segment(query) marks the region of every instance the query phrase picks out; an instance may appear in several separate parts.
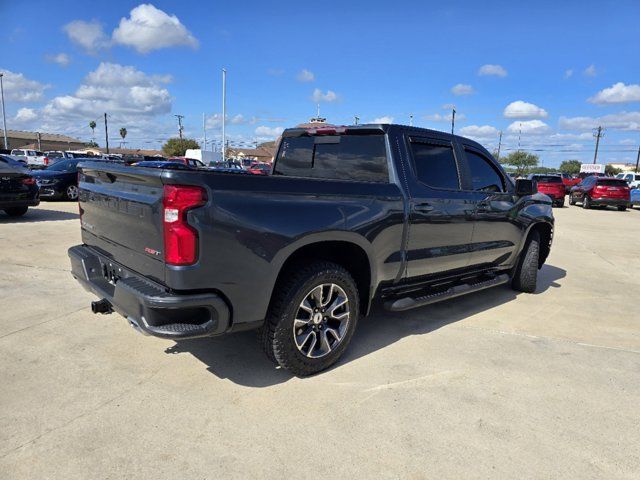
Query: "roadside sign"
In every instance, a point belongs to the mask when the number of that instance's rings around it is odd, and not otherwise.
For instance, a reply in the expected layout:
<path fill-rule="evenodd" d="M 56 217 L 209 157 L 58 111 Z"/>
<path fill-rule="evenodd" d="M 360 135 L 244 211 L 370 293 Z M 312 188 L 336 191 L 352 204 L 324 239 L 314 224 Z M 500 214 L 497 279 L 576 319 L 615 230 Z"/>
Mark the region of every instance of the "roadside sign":
<path fill-rule="evenodd" d="M 604 174 L 605 172 L 605 165 L 603 164 L 581 164 L 580 171 L 580 173 L 599 173 Z"/>

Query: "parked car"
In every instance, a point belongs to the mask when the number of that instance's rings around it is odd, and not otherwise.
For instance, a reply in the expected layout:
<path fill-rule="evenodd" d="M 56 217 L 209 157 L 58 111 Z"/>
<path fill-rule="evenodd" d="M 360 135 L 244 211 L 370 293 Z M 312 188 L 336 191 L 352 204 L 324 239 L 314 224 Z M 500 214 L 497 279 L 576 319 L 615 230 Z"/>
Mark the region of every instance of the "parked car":
<path fill-rule="evenodd" d="M 570 206 L 580 202 L 583 208 L 588 209 L 597 206 L 605 207 L 610 206 L 616 206 L 618 210 L 623 211 L 629 207 L 630 199 L 630 188 L 625 180 L 609 177 L 590 176 L 586 178 L 579 184 L 573 187 L 570 192 L 569 199 Z"/>
<path fill-rule="evenodd" d="M 26 214 L 30 206 L 37 206 L 39 203 L 39 190 L 35 180 L 29 171 L 22 164 L 7 156 L 0 155 L 0 210 L 4 210 L 6 214 L 13 217 L 17 217 Z"/>
<path fill-rule="evenodd" d="M 267 175 L 271 174 L 271 166 L 265 163 L 253 163 L 247 170 L 249 173 L 259 175 Z"/>
<path fill-rule="evenodd" d="M 553 206 L 563 207 L 565 202 L 565 187 L 561 175 L 531 174 L 528 178 L 536 182 L 539 192 L 545 194 L 551 198 Z"/>
<path fill-rule="evenodd" d="M 185 170 L 190 170 L 195 168 L 187 164 L 170 160 L 158 161 L 147 161 L 143 161 L 132 164 L 132 166 L 152 168 L 176 169 Z"/>
<path fill-rule="evenodd" d="M 77 166 L 80 161 L 85 160 L 90 160 L 95 161 L 95 159 L 85 159 L 76 158 L 72 159 L 65 159 L 54 164 L 42 170 L 33 171 L 33 175 L 40 187 L 40 197 L 43 199 L 64 199 L 74 201 L 78 199 L 78 184 L 77 180 L 78 170 Z"/>
<path fill-rule="evenodd" d="M 47 151 L 43 154 L 48 158 L 49 162 L 48 165 L 52 165 L 52 164 L 64 159 L 69 159 L 76 158 L 74 154 L 69 152 L 61 151 Z"/>
<path fill-rule="evenodd" d="M 632 189 L 630 192 L 630 208 L 632 208 L 637 205 L 639 205 L 640 207 L 640 187 L 639 187 Z"/>
<path fill-rule="evenodd" d="M 170 157 L 168 160 L 172 162 L 178 162 L 190 166 L 194 168 L 204 168 L 206 167 L 204 163 L 199 160 L 186 157 Z"/>
<path fill-rule="evenodd" d="M 24 157 L 29 167 L 35 169 L 41 168 L 45 168 L 49 163 L 49 159 L 41 152 L 35 150 L 25 149 L 14 149 L 10 152 L 12 156 L 17 156 Z"/>
<path fill-rule="evenodd" d="M 86 162 L 80 168 L 79 198 L 83 244 L 69 249 L 72 275 L 99 298 L 91 306 L 95 313 L 119 312 L 135 328 L 152 335 L 173 339 L 213 336 L 235 331 L 260 328 L 260 341 L 269 358 L 298 375 L 314 374 L 334 364 L 347 348 L 361 314 L 367 315 L 373 300 L 379 297 L 387 310 L 402 311 L 507 283 L 517 291 L 534 292 L 537 274 L 550 252 L 554 221 L 550 198 L 535 191 L 535 182 L 523 178 L 513 183 L 487 150 L 472 140 L 436 131 L 397 125 L 363 125 L 346 127 L 284 130 L 271 176 L 221 174 L 213 170 L 158 170 Z"/>
<path fill-rule="evenodd" d="M 628 172 L 624 172 L 617 175 L 616 174 L 616 178 L 622 179 L 626 181 L 628 181 L 627 182 L 631 188 L 636 188 L 640 187 L 640 174 L 638 173 Z"/>

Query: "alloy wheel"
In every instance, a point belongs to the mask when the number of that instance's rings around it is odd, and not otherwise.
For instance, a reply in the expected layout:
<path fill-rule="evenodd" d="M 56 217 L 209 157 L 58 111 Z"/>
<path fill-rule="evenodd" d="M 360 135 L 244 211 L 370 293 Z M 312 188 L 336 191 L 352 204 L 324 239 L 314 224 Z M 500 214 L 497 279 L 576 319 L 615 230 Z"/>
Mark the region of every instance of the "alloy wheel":
<path fill-rule="evenodd" d="M 77 200 L 78 198 L 78 187 L 74 185 L 71 185 L 67 187 L 66 192 L 67 198 L 70 200 Z"/>
<path fill-rule="evenodd" d="M 321 358 L 328 354 L 340 344 L 345 336 L 350 318 L 349 300 L 344 290 L 338 285 L 331 283 L 317 285 L 305 295 L 297 310 L 293 325 L 293 334 L 296 347 L 305 356 L 311 358 Z"/>

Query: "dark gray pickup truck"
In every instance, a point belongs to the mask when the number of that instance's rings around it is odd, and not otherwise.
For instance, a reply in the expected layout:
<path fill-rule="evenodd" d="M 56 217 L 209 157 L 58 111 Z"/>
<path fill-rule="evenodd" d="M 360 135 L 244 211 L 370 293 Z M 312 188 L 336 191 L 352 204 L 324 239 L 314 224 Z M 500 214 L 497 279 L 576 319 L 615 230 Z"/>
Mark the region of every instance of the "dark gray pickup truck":
<path fill-rule="evenodd" d="M 91 305 L 95 313 L 119 312 L 137 329 L 147 334 L 178 340 L 259 328 L 259 339 L 269 358 L 298 375 L 314 374 L 333 364 L 348 346 L 360 316 L 368 313 L 375 298 L 390 311 L 401 311 L 507 283 L 519 291 L 534 292 L 538 271 L 550 252 L 554 224 L 550 198 L 538 193 L 534 181 L 512 180 L 480 144 L 464 138 L 430 130 L 396 125 L 364 125 L 286 130 L 279 145 L 271 176 L 201 170 L 154 169 L 87 162 L 80 167 L 79 194 L 83 244 L 69 249 L 73 277 L 100 298 Z"/>

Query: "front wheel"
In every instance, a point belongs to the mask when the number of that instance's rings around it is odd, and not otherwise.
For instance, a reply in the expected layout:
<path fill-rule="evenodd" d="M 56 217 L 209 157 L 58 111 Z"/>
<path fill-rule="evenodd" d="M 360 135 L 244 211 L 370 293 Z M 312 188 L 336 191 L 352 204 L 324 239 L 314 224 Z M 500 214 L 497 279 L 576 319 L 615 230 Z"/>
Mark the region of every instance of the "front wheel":
<path fill-rule="evenodd" d="M 7 215 L 11 217 L 18 217 L 22 216 L 26 214 L 28 210 L 28 207 L 16 207 L 12 208 L 8 208 L 4 210 Z"/>
<path fill-rule="evenodd" d="M 78 199 L 78 187 L 75 185 L 70 185 L 66 188 L 65 192 L 65 196 L 67 200 L 74 201 Z"/>
<path fill-rule="evenodd" d="M 357 287 L 349 272 L 339 265 L 329 262 L 314 262 L 307 266 L 302 267 L 285 281 L 277 285 L 268 315 L 260 334 L 260 340 L 267 356 L 284 368 L 299 376 L 306 376 L 322 371 L 336 362 L 345 351 L 354 333 L 359 315 L 359 299 Z"/>
<path fill-rule="evenodd" d="M 537 285 L 537 275 L 539 264 L 540 237 L 539 232 L 534 230 L 530 234 L 522 251 L 512 279 L 512 288 L 515 290 L 530 293 L 535 292 Z"/>
<path fill-rule="evenodd" d="M 572 206 L 576 204 L 576 202 L 575 198 L 571 193 L 569 196 L 569 205 L 573 205 Z"/>
<path fill-rule="evenodd" d="M 589 197 L 586 195 L 584 195 L 582 203 L 582 207 L 585 209 L 589 209 L 592 208 L 592 203 L 590 197 Z"/>

